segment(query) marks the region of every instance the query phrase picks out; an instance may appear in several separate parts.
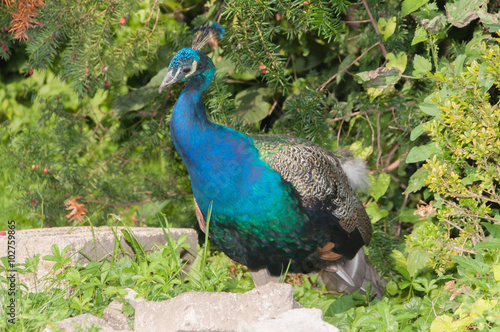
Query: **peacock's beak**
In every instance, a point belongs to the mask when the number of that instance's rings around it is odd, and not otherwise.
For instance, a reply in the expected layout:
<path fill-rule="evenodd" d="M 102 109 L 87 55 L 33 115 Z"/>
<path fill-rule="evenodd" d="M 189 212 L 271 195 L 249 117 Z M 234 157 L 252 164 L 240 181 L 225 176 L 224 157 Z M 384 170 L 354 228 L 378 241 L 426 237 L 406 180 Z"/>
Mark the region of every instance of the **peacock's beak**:
<path fill-rule="evenodd" d="M 166 75 L 159 87 L 159 93 L 161 93 L 164 88 L 176 82 L 175 77 L 170 70 L 169 70 Z"/>

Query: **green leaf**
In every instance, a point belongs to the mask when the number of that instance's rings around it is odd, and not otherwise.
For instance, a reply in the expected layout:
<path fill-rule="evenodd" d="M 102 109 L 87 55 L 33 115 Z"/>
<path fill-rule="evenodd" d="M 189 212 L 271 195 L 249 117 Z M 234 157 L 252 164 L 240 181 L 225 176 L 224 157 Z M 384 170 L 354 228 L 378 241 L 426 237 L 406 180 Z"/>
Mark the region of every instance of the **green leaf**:
<path fill-rule="evenodd" d="M 424 127 L 424 125 L 427 123 L 421 123 L 411 131 L 410 138 L 411 141 L 414 141 L 425 132 Z"/>
<path fill-rule="evenodd" d="M 474 322 L 471 317 L 467 317 L 464 319 L 460 319 L 456 320 L 452 317 L 447 315 L 436 316 L 431 325 L 430 332 L 456 331 L 462 331 L 466 330 L 466 327 Z"/>
<path fill-rule="evenodd" d="M 398 217 L 400 221 L 408 223 L 417 223 L 422 221 L 420 218 L 422 217 L 418 215 L 414 215 L 414 211 L 416 211 L 416 209 L 412 208 L 403 208 L 401 211 L 399 216 Z"/>
<path fill-rule="evenodd" d="M 235 100 L 236 116 L 245 120 L 246 122 L 253 123 L 257 122 L 263 119 L 268 115 L 271 105 L 264 100 L 271 95 L 269 88 L 251 87 L 240 92 L 236 95 Z"/>
<path fill-rule="evenodd" d="M 341 313 L 346 311 L 354 307 L 358 304 L 358 300 L 356 302 L 351 294 L 344 294 L 346 295 L 340 297 L 336 300 L 335 300 L 329 305 L 327 311 L 326 309 L 325 315 L 330 316 L 334 316 Z"/>
<path fill-rule="evenodd" d="M 471 272 L 477 273 L 481 275 L 485 275 L 486 274 L 491 270 L 491 266 L 469 257 L 456 256 L 452 256 L 452 259 L 467 270 Z"/>
<path fill-rule="evenodd" d="M 406 163 L 412 163 L 424 161 L 428 159 L 439 152 L 440 150 L 439 146 L 437 146 L 435 142 L 431 142 L 423 146 L 413 147 L 408 154 L 406 159 Z"/>
<path fill-rule="evenodd" d="M 494 224 L 487 222 L 480 222 L 481 225 L 484 226 L 493 237 L 496 238 L 500 239 L 500 224 Z"/>
<path fill-rule="evenodd" d="M 406 280 L 403 280 L 398 283 L 399 288 L 403 290 L 407 288 L 411 285 L 411 281 L 410 283 L 411 278 L 408 272 L 405 268 L 399 266 L 395 268 L 401 275 L 405 277 Z"/>
<path fill-rule="evenodd" d="M 414 282 L 412 284 L 413 288 L 418 291 L 423 292 L 425 291 L 425 288 L 421 285 L 422 284 L 416 281 L 418 280 L 414 280 Z M 420 279 L 422 278 L 417 278 Z"/>
<path fill-rule="evenodd" d="M 375 223 L 381 219 L 387 216 L 389 213 L 387 210 L 383 209 L 379 209 L 378 205 L 374 202 L 370 202 L 366 207 L 366 211 L 370 218 L 372 223 Z"/>
<path fill-rule="evenodd" d="M 401 15 L 403 17 L 417 10 L 422 6 L 426 4 L 429 0 L 404 0 L 402 4 Z"/>
<path fill-rule="evenodd" d="M 373 149 L 371 146 L 363 147 L 363 142 L 362 140 L 358 140 L 350 145 L 349 147 L 349 151 L 355 156 L 364 160 L 365 160 L 370 156 L 373 151 Z"/>
<path fill-rule="evenodd" d="M 492 69 L 489 64 L 485 62 L 486 63 L 482 63 L 479 70 L 478 75 L 479 86 L 482 87 L 481 91 L 483 94 L 487 92 L 493 85 L 495 82 L 495 80 L 493 76 L 491 71 Z"/>
<path fill-rule="evenodd" d="M 83 281 L 82 279 L 81 281 L 81 276 L 78 270 L 74 269 L 70 269 L 66 274 L 65 278 L 68 280 L 71 285 L 78 285 L 82 283 Z"/>
<path fill-rule="evenodd" d="M 152 78 L 148 84 L 119 98 L 114 102 L 113 107 L 115 114 L 119 117 L 129 112 L 134 111 L 138 111 L 151 102 L 159 96 L 158 88 L 167 73 L 168 67 L 161 70 Z"/>
<path fill-rule="evenodd" d="M 488 1 L 486 0 L 458 0 L 451 2 L 447 2 L 445 6 L 447 18 L 452 25 L 461 28 L 466 26 L 479 17 L 476 12 L 480 7 L 486 5 Z"/>
<path fill-rule="evenodd" d="M 413 76 L 418 77 L 422 76 L 431 71 L 432 67 L 432 65 L 430 61 L 423 57 L 417 54 L 414 59 L 414 70 L 412 74 Z"/>
<path fill-rule="evenodd" d="M 500 239 L 496 238 L 491 238 L 487 240 L 486 241 L 477 243 L 474 247 L 477 249 L 500 250 Z"/>
<path fill-rule="evenodd" d="M 408 271 L 412 277 L 415 276 L 420 269 L 425 268 L 430 260 L 430 256 L 428 252 L 422 249 L 415 248 L 411 248 L 409 252 L 408 261 L 408 268 L 407 266 Z"/>
<path fill-rule="evenodd" d="M 500 281 L 500 264 L 496 264 L 492 266 L 494 277 L 494 278 L 497 282 Z"/>
<path fill-rule="evenodd" d="M 396 26 L 396 17 L 392 17 L 387 19 L 384 17 L 380 17 L 377 23 L 377 26 L 380 32 L 383 36 L 386 41 L 390 36 L 392 36 L 395 30 Z"/>
<path fill-rule="evenodd" d="M 127 229 L 121 229 L 121 233 L 123 234 L 125 239 L 132 248 L 137 255 L 142 254 L 144 257 L 146 254 L 143 247 L 140 242 L 136 239 L 135 235 Z"/>
<path fill-rule="evenodd" d="M 441 90 L 434 92 L 425 98 L 423 102 L 418 105 L 421 111 L 431 116 L 436 117 L 441 113 L 441 110 L 439 102 L 443 101 L 451 95 L 455 95 L 460 93 L 459 91 L 450 89 L 444 86 Z"/>
<path fill-rule="evenodd" d="M 454 74 L 457 76 L 461 74 L 463 70 L 463 65 L 465 61 L 466 57 L 467 59 L 466 55 L 462 54 L 458 55 L 454 62 L 455 63 Z"/>
<path fill-rule="evenodd" d="M 380 67 L 378 69 L 371 71 L 360 72 L 355 75 L 355 79 L 360 83 L 367 88 L 376 88 L 380 90 L 385 88 L 394 86 L 401 77 L 401 70 L 397 68 Z"/>
<path fill-rule="evenodd" d="M 431 101 L 426 98 L 426 100 L 419 105 L 420 110 L 425 113 L 432 116 L 437 116 L 439 113 L 440 115 L 441 110 L 436 102 Z"/>
<path fill-rule="evenodd" d="M 485 7 L 483 7 L 476 10 L 476 11 L 483 25 L 484 26 L 490 30 L 488 31 L 492 34 L 496 32 L 500 29 L 500 21 L 499 23 L 500 13 L 490 14 L 487 12 Z"/>
<path fill-rule="evenodd" d="M 423 168 L 419 168 L 410 178 L 408 185 L 404 193 L 407 194 L 418 191 L 419 190 L 426 185 L 425 179 L 426 180 L 428 176 L 428 174 L 429 174 L 427 170 Z"/>
<path fill-rule="evenodd" d="M 386 173 L 381 173 L 377 179 L 375 179 L 372 175 L 370 178 L 372 185 L 369 190 L 370 191 L 370 195 L 377 201 L 386 193 L 390 183 L 390 176 Z"/>
<path fill-rule="evenodd" d="M 413 13 L 412 15 L 419 25 L 425 28 L 429 33 L 434 34 L 438 34 L 442 30 L 446 28 L 448 22 L 446 18 L 442 12 L 438 12 L 437 9 L 432 11 L 425 10 Z"/>
<path fill-rule="evenodd" d="M 390 255 L 395 261 L 396 266 L 400 266 L 406 268 L 407 268 L 407 261 L 405 257 L 401 251 L 397 250 L 393 250 L 391 254 Z"/>
<path fill-rule="evenodd" d="M 339 69 L 338 74 L 336 78 L 336 83 L 339 85 L 347 71 L 345 68 L 350 65 L 354 60 L 355 62 L 356 57 L 354 54 L 350 54 L 341 60 L 339 67 Z"/>
<path fill-rule="evenodd" d="M 388 68 L 395 68 L 399 69 L 402 74 L 405 70 L 407 65 L 407 57 L 405 52 L 399 52 L 397 56 L 392 53 L 389 53 L 385 56 L 388 61 L 385 66 Z"/>
<path fill-rule="evenodd" d="M 391 280 L 391 281 L 388 282 L 385 288 L 386 288 L 387 293 L 392 296 L 396 295 L 399 291 L 399 289 L 396 282 L 395 282 Z"/>
<path fill-rule="evenodd" d="M 428 40 L 428 37 L 426 29 L 422 26 L 419 25 L 415 30 L 414 38 L 413 39 L 411 43 L 411 46 L 415 45 L 421 42 Z"/>

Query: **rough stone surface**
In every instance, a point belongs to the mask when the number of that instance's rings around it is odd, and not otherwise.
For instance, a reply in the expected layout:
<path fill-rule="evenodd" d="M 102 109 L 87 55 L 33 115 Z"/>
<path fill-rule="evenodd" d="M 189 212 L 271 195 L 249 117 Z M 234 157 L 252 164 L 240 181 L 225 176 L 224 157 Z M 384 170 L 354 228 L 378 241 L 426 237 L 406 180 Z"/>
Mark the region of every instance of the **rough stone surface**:
<path fill-rule="evenodd" d="M 135 305 L 135 331 L 196 332 L 252 332 L 256 331 L 273 332 L 285 331 L 290 332 L 339 332 L 337 328 L 323 321 L 321 310 L 317 309 L 296 308 L 291 285 L 271 283 L 252 290 L 243 294 L 194 292 L 184 293 L 172 299 L 161 302 L 149 302 L 142 298 L 135 299 L 136 292 L 129 290 L 127 297 L 138 301 Z M 113 300 L 103 314 L 103 319 L 87 314 L 81 315 L 61 321 L 55 324 L 63 331 L 85 331 L 93 326 L 98 327 L 104 332 L 131 331 L 126 318 L 121 311 L 123 304 Z M 54 332 L 47 327 L 43 332 Z"/>
<path fill-rule="evenodd" d="M 137 304 L 135 312 L 135 330 L 140 331 L 222 331 L 237 331 L 239 324 L 249 323 L 260 320 L 270 319 L 291 310 L 293 306 L 293 290 L 291 285 L 271 283 L 242 294 L 194 292 L 184 293 L 172 299 L 161 302 L 143 302 Z"/>
<path fill-rule="evenodd" d="M 124 299 L 128 300 L 130 305 L 135 309 L 138 303 L 146 301 L 146 299 L 142 297 L 137 297 L 138 293 L 134 290 L 130 288 L 126 288 L 127 294 L 124 298 Z"/>
<path fill-rule="evenodd" d="M 57 323 L 57 325 L 62 331 L 67 332 L 86 331 L 93 327 L 100 327 L 100 332 L 109 332 L 128 331 L 126 330 L 116 330 L 104 320 L 90 314 L 84 314 L 69 318 L 68 318 Z M 47 328 L 43 332 L 53 332 L 54 330 Z"/>
<path fill-rule="evenodd" d="M 320 309 L 309 309 L 304 308 L 300 309 L 294 309 L 281 314 L 273 318 L 269 318 L 264 320 L 251 322 L 243 322 L 239 324 L 237 332 L 253 332 L 257 331 L 276 332 L 306 332 L 310 331 L 319 332 L 339 332 L 339 329 L 334 326 L 323 321 L 322 317 L 322 313 Z"/>
<path fill-rule="evenodd" d="M 84 264 L 90 262 L 86 257 L 96 261 L 112 255 L 115 248 L 115 233 L 128 256 L 133 256 L 132 247 L 128 245 L 121 231 L 122 227 L 111 228 L 107 226 L 103 227 L 86 227 L 57 227 L 53 228 L 21 230 L 15 232 L 15 263 L 24 263 L 26 258 L 30 258 L 39 253 L 41 258 L 46 255 L 52 255 L 50 246 L 57 244 L 61 251 L 68 245 L 72 246 L 68 252 L 74 264 Z M 148 252 L 156 246 L 164 244 L 166 240 L 162 228 L 147 228 L 135 227 L 130 229 L 137 239 Z M 170 233 L 173 240 L 177 240 L 182 234 L 188 234 L 187 242 L 191 249 L 181 249 L 181 257 L 188 261 L 188 268 L 195 258 L 197 245 L 197 232 L 193 229 L 170 229 Z M 31 274 L 19 275 L 19 282 L 24 283 L 30 290 L 36 283 L 39 290 L 44 287 L 36 282 L 49 272 L 54 263 L 40 259 L 37 274 Z M 7 256 L 7 242 L 8 236 L 0 236 L 0 257 Z"/>
<path fill-rule="evenodd" d="M 110 326 L 116 330 L 133 330 L 128 324 L 128 320 L 126 316 L 122 312 L 123 303 L 118 302 L 113 300 L 104 311 L 103 314 L 103 318 Z"/>

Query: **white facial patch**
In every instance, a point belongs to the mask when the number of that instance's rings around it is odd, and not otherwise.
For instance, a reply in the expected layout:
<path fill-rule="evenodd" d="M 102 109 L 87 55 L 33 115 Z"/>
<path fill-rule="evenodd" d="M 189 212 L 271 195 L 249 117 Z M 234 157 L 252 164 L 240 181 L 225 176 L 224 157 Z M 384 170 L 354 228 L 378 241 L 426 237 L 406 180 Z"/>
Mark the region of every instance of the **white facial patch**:
<path fill-rule="evenodd" d="M 197 68 L 197 62 L 198 61 L 194 60 L 192 65 L 191 67 L 191 71 L 189 73 L 185 74 L 185 77 L 189 77 L 191 75 L 195 72 L 196 72 Z"/>
<path fill-rule="evenodd" d="M 176 72 L 172 75 L 173 79 L 173 80 L 177 80 L 177 77 L 180 72 L 181 68 L 177 68 Z"/>

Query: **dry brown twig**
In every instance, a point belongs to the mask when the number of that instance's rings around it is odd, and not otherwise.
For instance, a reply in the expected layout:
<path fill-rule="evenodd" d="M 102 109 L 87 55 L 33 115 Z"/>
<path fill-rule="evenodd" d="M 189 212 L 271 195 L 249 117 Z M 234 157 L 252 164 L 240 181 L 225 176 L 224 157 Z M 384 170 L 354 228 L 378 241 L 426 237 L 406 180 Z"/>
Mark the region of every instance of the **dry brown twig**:
<path fill-rule="evenodd" d="M 79 222 L 83 219 L 83 215 L 85 215 L 88 211 L 83 203 L 77 203 L 77 199 L 81 199 L 83 197 L 75 197 L 65 201 L 64 203 L 66 207 L 66 210 L 73 210 L 68 214 L 66 216 L 69 220 L 69 222 Z"/>
<path fill-rule="evenodd" d="M 45 5 L 43 0 L 19 0 L 17 5 L 17 9 L 11 13 L 13 17 L 10 23 L 10 32 L 14 34 L 14 38 L 20 40 L 27 40 L 28 38 L 27 33 L 26 35 L 27 30 L 31 28 L 38 23 L 34 18 L 38 16 L 37 9 Z M 1 0 L 9 6 L 10 6 L 10 0 Z"/>
<path fill-rule="evenodd" d="M 423 220 L 429 217 L 434 215 L 437 209 L 436 207 L 433 207 L 433 201 L 432 201 L 428 204 L 420 199 L 420 204 L 417 204 L 417 209 L 413 214 L 421 217 L 420 220 Z"/>

